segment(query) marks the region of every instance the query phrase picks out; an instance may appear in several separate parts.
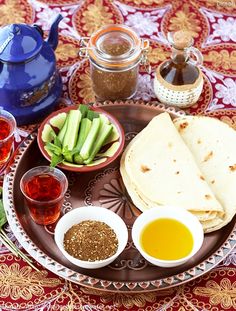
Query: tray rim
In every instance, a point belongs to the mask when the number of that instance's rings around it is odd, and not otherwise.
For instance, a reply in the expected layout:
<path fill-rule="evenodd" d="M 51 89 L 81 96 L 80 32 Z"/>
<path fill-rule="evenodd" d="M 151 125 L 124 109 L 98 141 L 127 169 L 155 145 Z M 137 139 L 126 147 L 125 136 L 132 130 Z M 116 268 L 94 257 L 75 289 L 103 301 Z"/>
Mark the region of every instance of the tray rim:
<path fill-rule="evenodd" d="M 4 177 L 3 190 L 3 200 L 6 211 L 8 222 L 15 236 L 24 249 L 39 263 L 45 268 L 49 270 L 58 276 L 73 282 L 79 285 L 98 290 L 110 292 L 129 293 L 141 293 L 161 290 L 181 285 L 197 278 L 208 272 L 216 266 L 233 250 L 236 244 L 236 223 L 226 239 L 218 249 L 206 259 L 197 265 L 190 269 L 178 274 L 172 275 L 166 278 L 154 280 L 138 282 L 120 281 L 110 281 L 103 279 L 99 279 L 88 276 L 72 270 L 60 264 L 39 249 L 31 240 L 24 230 L 15 213 L 14 198 L 12 189 L 15 172 L 18 166 L 18 163 L 23 155 L 30 146 L 37 138 L 37 132 L 33 132 L 21 143 L 16 151 L 12 161 L 7 169 L 7 173 Z M 179 116 L 185 115 L 185 112 L 181 110 L 179 111 L 172 107 L 167 107 L 164 105 L 157 102 L 148 102 L 128 100 L 129 101 L 117 101 L 113 102 L 107 101 L 101 103 L 97 102 L 92 105 L 101 108 L 108 105 L 137 106 L 137 105 L 153 107 L 160 111 L 166 111 Z"/>

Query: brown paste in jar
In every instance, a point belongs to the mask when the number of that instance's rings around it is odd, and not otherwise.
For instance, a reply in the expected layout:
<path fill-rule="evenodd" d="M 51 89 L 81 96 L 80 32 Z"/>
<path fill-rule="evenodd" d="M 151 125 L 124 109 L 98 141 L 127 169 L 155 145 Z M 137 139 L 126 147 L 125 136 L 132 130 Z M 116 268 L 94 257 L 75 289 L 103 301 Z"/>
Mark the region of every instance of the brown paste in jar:
<path fill-rule="evenodd" d="M 100 50 L 111 56 L 119 56 L 124 54 L 130 50 L 131 46 L 130 42 L 126 39 L 114 33 L 112 37 L 107 37 L 100 45 Z"/>
<path fill-rule="evenodd" d="M 131 97 L 136 91 L 138 79 L 138 60 L 136 64 L 125 64 L 124 61 L 120 67 L 120 59 L 122 59 L 126 56 L 123 56 L 130 51 L 132 47 L 130 41 L 126 38 L 121 36 L 120 34 L 115 33 L 111 36 L 108 36 L 103 39 L 99 46 L 99 50 L 107 55 L 113 59 L 113 64 L 115 64 L 115 69 L 109 67 L 105 68 L 107 64 L 100 65 L 99 63 L 95 64 L 91 60 L 91 77 L 94 91 L 98 98 L 104 100 L 109 99 L 107 100 L 125 99 Z M 129 60 L 127 57 L 127 63 Z"/>
<path fill-rule="evenodd" d="M 136 91 L 138 79 L 138 65 L 132 68 L 125 71 L 106 71 L 101 68 L 101 69 L 92 64 L 90 69 L 91 71 L 91 77 L 93 85 L 93 89 L 95 93 L 99 99 L 110 100 L 125 99 L 131 97 Z"/>

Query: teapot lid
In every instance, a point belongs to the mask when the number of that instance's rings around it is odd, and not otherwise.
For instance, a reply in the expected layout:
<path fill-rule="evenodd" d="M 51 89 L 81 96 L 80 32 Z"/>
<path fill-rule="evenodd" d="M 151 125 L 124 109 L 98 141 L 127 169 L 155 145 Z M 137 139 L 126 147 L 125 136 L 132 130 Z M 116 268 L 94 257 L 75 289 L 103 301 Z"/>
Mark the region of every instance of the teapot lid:
<path fill-rule="evenodd" d="M 6 62 L 23 62 L 35 56 L 39 52 L 42 47 L 43 39 L 39 32 L 33 27 L 25 24 L 11 24 L 0 29 L 0 60 Z"/>

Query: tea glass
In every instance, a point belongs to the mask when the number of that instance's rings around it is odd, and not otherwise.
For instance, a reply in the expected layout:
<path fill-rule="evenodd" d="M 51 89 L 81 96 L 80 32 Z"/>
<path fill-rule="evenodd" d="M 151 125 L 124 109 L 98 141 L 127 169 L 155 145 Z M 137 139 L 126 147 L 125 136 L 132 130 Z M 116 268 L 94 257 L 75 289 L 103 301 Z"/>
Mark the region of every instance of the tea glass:
<path fill-rule="evenodd" d="M 13 148 L 14 142 L 14 135 L 16 128 L 16 123 L 15 119 L 13 115 L 7 111 L 0 109 L 0 172 L 4 168 L 8 161 L 10 157 Z"/>
<path fill-rule="evenodd" d="M 48 225 L 53 223 L 57 221 L 60 215 L 61 210 L 63 203 L 65 194 L 67 190 L 68 186 L 68 181 L 64 173 L 60 170 L 56 168 L 52 168 L 48 166 L 39 166 L 31 169 L 26 172 L 22 177 L 20 181 L 20 188 L 24 196 L 27 207 L 28 207 L 31 218 L 38 224 L 43 225 Z"/>

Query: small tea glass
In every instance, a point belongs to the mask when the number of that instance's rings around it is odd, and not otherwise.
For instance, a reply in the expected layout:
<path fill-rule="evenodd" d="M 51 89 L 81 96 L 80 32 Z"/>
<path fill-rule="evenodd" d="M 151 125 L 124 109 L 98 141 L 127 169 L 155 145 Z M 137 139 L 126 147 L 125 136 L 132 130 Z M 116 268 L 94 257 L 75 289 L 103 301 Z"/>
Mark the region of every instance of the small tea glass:
<path fill-rule="evenodd" d="M 0 172 L 3 170 L 7 163 L 9 159 L 13 149 L 14 143 L 14 135 L 16 128 L 16 121 L 13 115 L 7 111 L 0 109 Z"/>
<path fill-rule="evenodd" d="M 48 225 L 53 223 L 57 221 L 60 215 L 61 210 L 63 203 L 65 194 L 67 190 L 68 186 L 68 181 L 64 173 L 60 170 L 56 168 L 52 168 L 48 166 L 39 166 L 31 169 L 26 172 L 22 177 L 20 181 L 20 188 L 24 196 L 26 204 L 29 209 L 30 216 L 37 224 L 42 225 Z"/>

